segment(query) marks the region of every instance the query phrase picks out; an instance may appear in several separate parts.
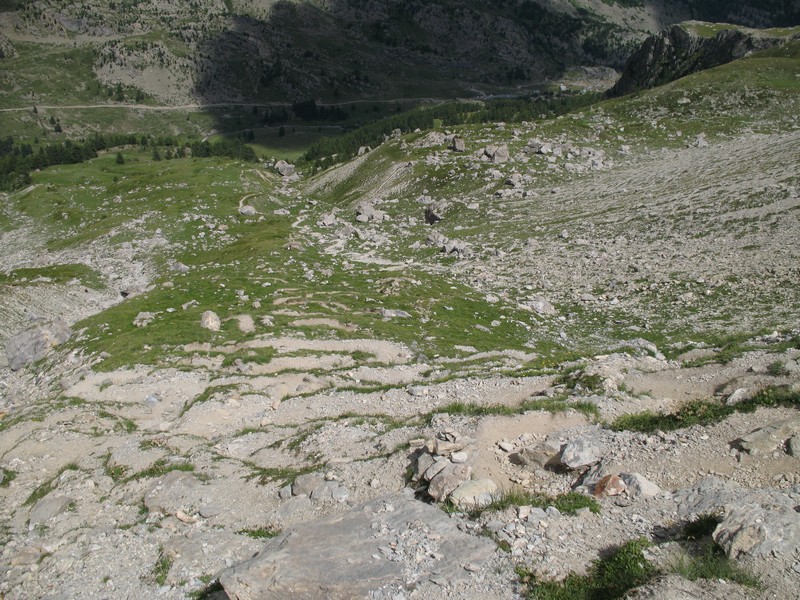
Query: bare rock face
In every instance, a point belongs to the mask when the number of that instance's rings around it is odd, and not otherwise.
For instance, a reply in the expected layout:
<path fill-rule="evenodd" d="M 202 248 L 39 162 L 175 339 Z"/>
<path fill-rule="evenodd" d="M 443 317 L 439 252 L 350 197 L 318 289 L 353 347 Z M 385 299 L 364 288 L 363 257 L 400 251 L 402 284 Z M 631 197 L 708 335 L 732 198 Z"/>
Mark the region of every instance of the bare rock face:
<path fill-rule="evenodd" d="M 40 320 L 11 338 L 7 343 L 6 351 L 9 367 L 13 370 L 18 370 L 46 356 L 52 348 L 69 340 L 72 334 L 66 322 L 60 318 L 51 321 Z"/>
<path fill-rule="evenodd" d="M 770 452 L 783 445 L 785 441 L 800 433 L 800 417 L 795 417 L 772 423 L 762 428 L 756 430 L 742 437 L 739 444 L 745 451 L 752 455 L 765 454 Z"/>
<path fill-rule="evenodd" d="M 438 509 L 413 499 L 409 493 L 380 498 L 357 507 L 346 513 L 293 527 L 267 543 L 255 557 L 221 573 L 220 582 L 231 600 L 282 600 L 286 598 L 327 599 L 333 600 L 365 597 L 370 591 L 390 585 L 412 587 L 435 576 L 437 581 L 455 581 L 469 577 L 465 564 L 475 570 L 490 559 L 495 551 L 493 542 L 485 538 L 471 536 L 460 531 L 455 521 Z"/>

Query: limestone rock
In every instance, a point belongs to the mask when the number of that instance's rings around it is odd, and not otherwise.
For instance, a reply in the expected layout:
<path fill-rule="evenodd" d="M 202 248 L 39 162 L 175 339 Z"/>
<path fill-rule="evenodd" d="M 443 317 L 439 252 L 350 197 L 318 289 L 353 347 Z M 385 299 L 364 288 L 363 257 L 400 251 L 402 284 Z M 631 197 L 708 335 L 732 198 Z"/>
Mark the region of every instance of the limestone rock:
<path fill-rule="evenodd" d="M 251 216 L 257 214 L 256 208 L 251 205 L 243 204 L 239 209 L 239 213 L 244 216 Z"/>
<path fill-rule="evenodd" d="M 55 517 L 61 513 L 69 506 L 72 501 L 71 499 L 63 496 L 56 496 L 49 494 L 37 502 L 33 507 L 30 514 L 29 521 L 31 526 L 43 523 Z"/>
<path fill-rule="evenodd" d="M 205 329 L 212 331 L 219 331 L 221 326 L 221 321 L 219 317 L 215 312 L 211 311 L 205 311 L 201 316 L 200 322 L 200 326 Z"/>
<path fill-rule="evenodd" d="M 150 513 L 174 514 L 179 510 L 192 513 L 196 510 L 195 504 L 199 504 L 200 497 L 200 483 L 195 476 L 190 473 L 182 471 L 171 471 L 155 481 L 144 495 L 144 504 Z"/>
<path fill-rule="evenodd" d="M 444 469 L 431 479 L 428 489 L 428 494 L 435 500 L 439 502 L 444 501 L 455 489 L 469 478 L 471 474 L 471 469 L 470 465 L 449 463 Z"/>
<path fill-rule="evenodd" d="M 800 458 L 800 434 L 795 434 L 786 442 L 787 453 L 793 457 Z"/>
<path fill-rule="evenodd" d="M 627 487 L 627 491 L 630 496 L 635 497 L 641 496 L 646 497 L 654 497 L 659 495 L 662 491 L 657 485 L 638 473 L 621 473 L 620 477 Z"/>
<path fill-rule="evenodd" d="M 468 509 L 481 508 L 490 504 L 498 493 L 498 488 L 492 479 L 482 479 L 466 481 L 460 485 L 448 496 L 455 506 L 461 509 Z"/>
<path fill-rule="evenodd" d="M 151 321 L 155 318 L 153 314 L 149 312 L 139 312 L 133 321 L 133 325 L 139 328 L 147 326 Z"/>
<path fill-rule="evenodd" d="M 722 547 L 730 557 L 737 558 L 743 555 L 766 557 L 779 556 L 791 556 L 800 549 L 800 519 L 794 509 L 779 508 L 767 509 L 755 503 L 731 507 L 713 533 L 713 540 Z"/>
<path fill-rule="evenodd" d="M 559 460 L 561 464 L 571 469 L 577 469 L 597 463 L 601 460 L 605 452 L 605 448 L 597 441 L 587 438 L 579 438 L 568 443 L 563 449 Z"/>
<path fill-rule="evenodd" d="M 800 432 L 800 416 L 795 417 L 775 422 L 742 437 L 739 443 L 741 448 L 750 454 L 754 455 L 763 454 L 771 452 L 781 445 L 788 439 Z"/>
<path fill-rule="evenodd" d="M 492 557 L 495 551 L 494 543 L 489 539 L 462 533 L 451 518 L 437 508 L 401 494 L 374 500 L 346 512 L 319 521 L 297 525 L 266 544 L 261 552 L 251 559 L 221 573 L 220 582 L 231 599 L 281 600 L 292 597 L 298 598 L 339 600 L 366 597 L 370 591 L 389 586 L 411 587 L 435 574 L 437 581 L 456 581 L 471 576 L 463 566 L 467 563 L 480 567 Z M 422 552 L 426 559 L 417 562 L 418 552 Z"/>
<path fill-rule="evenodd" d="M 6 352 L 9 369 L 18 370 L 45 357 L 52 348 L 69 340 L 72 334 L 66 322 L 60 318 L 50 321 L 41 319 L 37 321 L 29 327 L 10 338 L 6 346 Z"/>
<path fill-rule="evenodd" d="M 323 483 L 323 479 L 318 475 L 311 473 L 298 476 L 292 485 L 292 493 L 294 496 L 305 495 L 310 497 L 315 490 Z"/>
<path fill-rule="evenodd" d="M 289 163 L 284 160 L 279 160 L 275 165 L 276 171 L 282 176 L 287 177 L 293 175 L 295 172 L 295 166 Z"/>
<path fill-rule="evenodd" d="M 452 150 L 456 152 L 466 152 L 466 147 L 464 139 L 457 136 L 453 137 Z"/>

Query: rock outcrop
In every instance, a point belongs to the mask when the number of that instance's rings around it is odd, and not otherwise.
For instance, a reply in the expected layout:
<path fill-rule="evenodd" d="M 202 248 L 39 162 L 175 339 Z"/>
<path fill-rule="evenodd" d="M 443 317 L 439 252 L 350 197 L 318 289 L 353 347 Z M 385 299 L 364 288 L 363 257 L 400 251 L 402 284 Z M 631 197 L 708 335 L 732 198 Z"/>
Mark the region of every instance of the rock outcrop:
<path fill-rule="evenodd" d="M 409 494 L 398 494 L 370 501 L 343 514 L 293 527 L 269 542 L 255 557 L 221 573 L 220 581 L 229 597 L 233 600 L 303 598 L 350 599 L 364 597 L 371 591 L 387 586 L 413 587 L 435 576 L 437 581 L 455 582 L 490 560 L 495 551 L 495 544 L 487 538 L 472 536 L 460 531 L 456 522 L 438 508 L 416 500 Z"/>
<path fill-rule="evenodd" d="M 619 80 L 607 94 L 613 98 L 664 84 L 695 72 L 715 67 L 743 57 L 751 52 L 763 50 L 787 42 L 787 37 L 770 34 L 766 31 L 733 26 L 690 21 L 685 23 L 672 25 L 649 37 L 629 59 Z"/>

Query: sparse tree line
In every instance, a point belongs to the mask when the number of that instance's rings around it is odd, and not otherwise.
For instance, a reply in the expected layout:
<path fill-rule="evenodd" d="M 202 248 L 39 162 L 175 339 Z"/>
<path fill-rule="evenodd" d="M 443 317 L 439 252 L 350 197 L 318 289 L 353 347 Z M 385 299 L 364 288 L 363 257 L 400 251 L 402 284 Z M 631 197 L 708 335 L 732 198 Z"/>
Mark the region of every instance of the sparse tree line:
<path fill-rule="evenodd" d="M 21 188 L 31 183 L 31 173 L 36 170 L 55 165 L 80 163 L 97 157 L 97 152 L 123 146 L 138 146 L 142 149 L 151 148 L 153 160 L 193 157 L 222 157 L 254 162 L 258 160 L 256 152 L 241 139 L 228 139 L 212 142 L 198 140 L 182 143 L 174 138 L 167 136 L 156 137 L 144 136 L 138 137 L 134 134 L 95 134 L 89 138 L 78 141 L 67 140 L 59 143 L 41 145 L 36 148 L 29 144 L 17 142 L 10 136 L 0 140 L 0 190 L 11 190 Z M 118 151 L 116 160 L 117 164 L 124 164 L 124 157 Z"/>

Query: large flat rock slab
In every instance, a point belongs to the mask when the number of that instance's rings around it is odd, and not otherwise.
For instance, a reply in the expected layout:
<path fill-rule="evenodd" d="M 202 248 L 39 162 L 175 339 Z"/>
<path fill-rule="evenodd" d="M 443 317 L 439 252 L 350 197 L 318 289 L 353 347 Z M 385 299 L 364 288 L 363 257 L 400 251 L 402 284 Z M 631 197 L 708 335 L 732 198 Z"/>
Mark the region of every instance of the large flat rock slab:
<path fill-rule="evenodd" d="M 453 581 L 466 577 L 491 558 L 496 551 L 495 543 L 486 538 L 470 536 L 457 529 L 457 521 L 436 508 L 402 493 L 371 501 L 343 514 L 293 527 L 271 541 L 253 558 L 223 572 L 219 579 L 231 600 L 264 600 L 292 598 L 321 599 L 352 599 L 365 597 L 370 591 L 389 585 L 411 586 L 432 579 L 438 582 Z"/>

